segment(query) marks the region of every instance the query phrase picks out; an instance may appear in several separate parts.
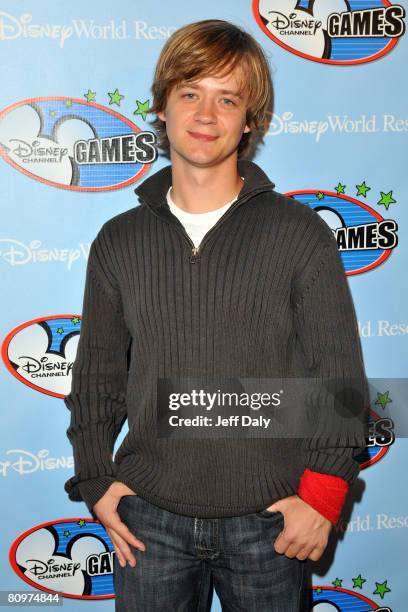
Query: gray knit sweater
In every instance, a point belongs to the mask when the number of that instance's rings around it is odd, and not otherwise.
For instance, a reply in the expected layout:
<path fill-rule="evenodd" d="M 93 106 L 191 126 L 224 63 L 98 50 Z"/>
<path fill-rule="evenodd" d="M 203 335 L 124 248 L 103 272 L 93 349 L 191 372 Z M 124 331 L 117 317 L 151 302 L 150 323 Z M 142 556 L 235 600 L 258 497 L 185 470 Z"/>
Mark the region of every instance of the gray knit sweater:
<path fill-rule="evenodd" d="M 156 437 L 158 379 L 177 377 L 238 377 L 256 378 L 310 376 L 319 378 L 353 377 L 366 381 L 354 306 L 333 233 L 317 213 L 304 204 L 274 191 L 274 185 L 256 163 L 238 160 L 238 171 L 246 179 L 238 198 L 205 236 L 197 252 L 179 220 L 171 213 L 165 198 L 172 181 L 171 165 L 156 172 L 135 189 L 141 204 L 106 221 L 91 244 L 86 274 L 80 338 L 73 368 L 71 390 L 64 400 L 72 415 L 67 433 L 74 450 L 75 474 L 64 486 L 71 500 L 84 500 L 90 510 L 114 481 L 123 482 L 148 501 L 168 510 L 189 516 L 224 517 L 259 511 L 280 498 L 295 494 L 300 476 L 306 467 L 354 482 L 360 469 L 353 456 L 365 447 L 365 431 L 360 416 L 341 418 L 331 436 L 317 434 L 308 440 L 281 438 L 170 439 Z M 127 417 L 130 429 L 113 459 L 113 446 Z"/>

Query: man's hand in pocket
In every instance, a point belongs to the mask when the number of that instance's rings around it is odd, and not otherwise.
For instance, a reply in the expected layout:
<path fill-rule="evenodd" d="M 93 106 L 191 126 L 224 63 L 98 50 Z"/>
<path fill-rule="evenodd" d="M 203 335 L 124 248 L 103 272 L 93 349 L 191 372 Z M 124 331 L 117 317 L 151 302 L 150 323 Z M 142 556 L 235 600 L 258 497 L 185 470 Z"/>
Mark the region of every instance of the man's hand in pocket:
<path fill-rule="evenodd" d="M 281 499 L 268 508 L 269 511 L 280 511 L 284 516 L 284 528 L 279 534 L 274 543 L 275 552 L 284 553 L 287 557 L 302 560 L 308 559 L 316 561 L 321 557 L 327 545 L 330 532 L 332 527 L 332 523 L 311 506 L 296 495 L 292 495 Z"/>
<path fill-rule="evenodd" d="M 122 497 L 126 495 L 136 495 L 136 493 L 123 483 L 117 481 L 112 484 L 100 500 L 93 506 L 92 510 L 100 521 L 104 526 L 113 544 L 119 563 L 123 568 L 127 561 L 133 568 L 136 564 L 136 560 L 131 550 L 129 544 L 142 551 L 146 550 L 144 543 L 133 535 L 126 525 L 122 522 L 118 513 L 117 508 Z"/>

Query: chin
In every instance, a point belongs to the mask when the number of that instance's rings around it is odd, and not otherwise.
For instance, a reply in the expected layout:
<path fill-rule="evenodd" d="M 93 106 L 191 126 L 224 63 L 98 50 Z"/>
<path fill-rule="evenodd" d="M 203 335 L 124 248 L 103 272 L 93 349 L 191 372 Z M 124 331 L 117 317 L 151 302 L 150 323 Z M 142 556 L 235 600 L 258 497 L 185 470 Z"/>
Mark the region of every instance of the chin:
<path fill-rule="evenodd" d="M 236 153 L 238 145 L 234 148 L 229 151 L 211 151 L 213 152 L 208 151 L 206 152 L 202 150 L 196 151 L 184 151 L 175 149 L 176 153 L 181 157 L 190 163 L 194 165 L 210 166 L 219 163 L 223 161 L 232 155 Z"/>
<path fill-rule="evenodd" d="M 205 154 L 201 151 L 199 152 L 178 152 L 178 156 L 179 155 L 185 160 L 192 164 L 197 165 L 210 165 L 217 162 L 220 158 L 219 155 L 214 154 L 214 153 L 210 155 L 209 153 Z"/>

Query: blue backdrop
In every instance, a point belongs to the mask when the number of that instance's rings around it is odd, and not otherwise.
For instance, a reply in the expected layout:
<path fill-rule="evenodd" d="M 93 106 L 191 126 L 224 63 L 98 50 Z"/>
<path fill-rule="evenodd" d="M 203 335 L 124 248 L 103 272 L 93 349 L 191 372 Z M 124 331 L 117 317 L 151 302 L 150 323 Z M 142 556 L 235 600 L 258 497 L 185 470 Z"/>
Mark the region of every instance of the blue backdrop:
<path fill-rule="evenodd" d="M 84 4 L 3 0 L 0 12 L 0 74 L 1 84 L 0 132 L 2 215 L 0 238 L 0 269 L 4 290 L 1 304 L 3 424 L 0 443 L 0 478 L 2 482 L 0 579 L 3 601 L 20 602 L 15 591 L 25 591 L 53 606 L 52 592 L 63 592 L 66 611 L 87 607 L 102 611 L 114 610 L 111 544 L 101 525 L 92 521 L 84 503 L 70 503 L 62 487 L 73 472 L 72 449 L 65 435 L 70 417 L 62 399 L 69 390 L 71 369 L 78 340 L 87 256 L 91 242 L 105 220 L 138 204 L 133 190 L 144 177 L 170 162 L 161 156 L 148 165 L 140 159 L 124 163 L 103 158 L 102 138 L 132 136 L 150 130 L 151 115 L 146 115 L 154 66 L 165 40 L 179 26 L 205 18 L 224 18 L 246 28 L 262 45 L 269 58 L 276 91 L 275 114 L 264 144 L 255 161 L 266 171 L 280 192 L 289 193 L 315 208 L 335 231 L 357 312 L 367 374 L 374 381 L 372 403 L 373 437 L 361 462 L 362 469 L 323 559 L 310 565 L 315 611 L 407 610 L 406 559 L 408 540 L 408 499 L 404 464 L 408 457 L 402 422 L 406 399 L 408 317 L 407 313 L 406 169 L 402 162 L 407 143 L 406 70 L 405 2 L 328 0 L 315 2 L 280 0 L 191 3 L 181 0 L 168 4 L 125 1 L 117 5 L 91 0 Z M 95 141 L 84 164 L 78 141 Z M 219 600 L 214 596 L 213 611 L 220 610 Z M 363 11 L 367 18 L 357 20 L 357 11 Z"/>

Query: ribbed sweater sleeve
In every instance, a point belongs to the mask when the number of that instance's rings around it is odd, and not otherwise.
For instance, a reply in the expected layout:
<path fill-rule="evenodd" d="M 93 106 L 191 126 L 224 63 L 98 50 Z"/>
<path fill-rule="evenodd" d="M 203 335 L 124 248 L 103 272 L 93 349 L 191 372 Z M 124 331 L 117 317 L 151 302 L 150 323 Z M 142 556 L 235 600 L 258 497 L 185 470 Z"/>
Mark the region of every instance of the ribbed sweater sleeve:
<path fill-rule="evenodd" d="M 360 470 L 359 462 L 352 456 L 363 451 L 366 445 L 365 439 L 367 410 L 369 403 L 368 383 L 366 378 L 355 310 L 350 290 L 335 237 L 327 224 L 316 214 L 315 221 L 316 236 L 312 236 L 313 251 L 310 257 L 302 259 L 303 267 L 296 277 L 294 317 L 296 331 L 302 348 L 308 376 L 318 383 L 308 401 L 308 409 L 313 410 L 315 430 L 301 441 L 305 459 L 305 467 L 320 473 L 341 477 L 351 485 L 356 479 Z"/>
<path fill-rule="evenodd" d="M 90 511 L 115 480 L 115 467 L 113 461 L 113 451 L 114 443 L 126 418 L 127 351 L 131 340 L 123 318 L 120 293 L 115 278 L 111 256 L 112 252 L 108 234 L 103 227 L 91 245 L 87 266 L 83 300 L 81 329 L 77 352 L 72 371 L 71 392 L 63 399 L 70 412 L 70 422 L 67 435 L 73 447 L 75 474 L 64 486 L 72 501 L 85 501 Z"/>

